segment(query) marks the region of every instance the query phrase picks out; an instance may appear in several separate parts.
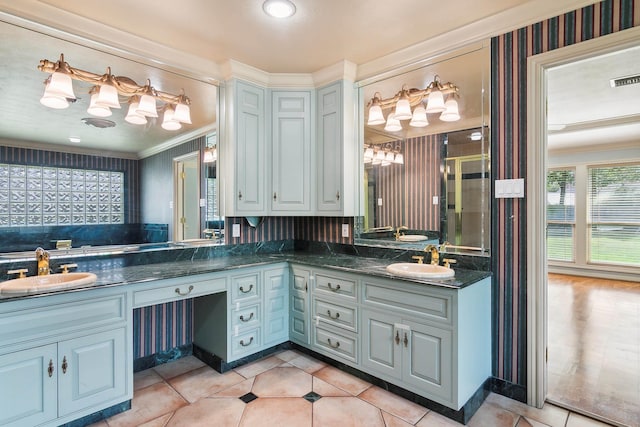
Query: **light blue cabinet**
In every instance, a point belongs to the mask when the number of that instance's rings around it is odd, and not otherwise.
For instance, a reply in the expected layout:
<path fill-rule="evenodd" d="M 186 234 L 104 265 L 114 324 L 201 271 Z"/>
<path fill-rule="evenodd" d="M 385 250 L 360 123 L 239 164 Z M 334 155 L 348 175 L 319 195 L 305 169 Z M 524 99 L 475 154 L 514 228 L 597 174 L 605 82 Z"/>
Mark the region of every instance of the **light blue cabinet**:
<path fill-rule="evenodd" d="M 312 91 L 278 91 L 274 90 L 271 94 L 272 107 L 271 112 L 271 157 L 271 213 L 276 214 L 298 212 L 304 212 L 309 213 L 311 209 L 311 179 L 314 175 L 311 160 L 312 141 L 311 136 L 312 123 L 311 104 Z"/>
<path fill-rule="evenodd" d="M 317 211 L 322 212 L 341 214 L 343 208 L 344 195 L 343 184 L 343 140 L 341 132 L 343 128 L 342 113 L 343 109 L 342 88 L 341 83 L 336 83 L 329 86 L 319 89 L 317 93 L 317 115 L 318 119 L 317 128 L 316 153 L 318 175 L 317 180 Z"/>
<path fill-rule="evenodd" d="M 265 270 L 263 274 L 264 288 L 264 310 L 265 314 L 264 323 L 264 346 L 269 347 L 289 340 L 289 302 L 288 297 L 289 275 L 289 269 L 285 266 L 278 268 Z"/>
<path fill-rule="evenodd" d="M 289 297 L 290 306 L 289 315 L 289 336 L 290 340 L 298 344 L 306 346 L 310 341 L 309 337 L 311 317 L 310 312 L 309 301 L 311 270 L 298 266 L 291 266 L 291 277 Z"/>

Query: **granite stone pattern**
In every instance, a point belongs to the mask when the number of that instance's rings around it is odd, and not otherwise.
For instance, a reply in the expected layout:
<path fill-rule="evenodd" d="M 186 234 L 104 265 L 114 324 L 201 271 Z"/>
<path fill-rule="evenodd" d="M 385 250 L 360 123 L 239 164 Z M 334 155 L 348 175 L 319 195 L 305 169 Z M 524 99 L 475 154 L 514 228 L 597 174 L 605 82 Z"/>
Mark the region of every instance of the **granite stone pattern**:
<path fill-rule="evenodd" d="M 460 289 L 491 275 L 488 271 L 476 270 L 455 267 L 456 274 L 454 278 L 422 280 L 402 278 L 389 274 L 386 270 L 386 266 L 395 262 L 411 262 L 411 255 L 416 252 L 363 249 L 352 245 L 294 243 L 293 241 L 277 241 L 228 246 L 206 246 L 202 245 L 177 247 L 173 245 L 128 253 L 116 250 L 112 253 L 89 256 L 52 257 L 50 266 L 53 272 L 58 265 L 71 262 L 78 264 L 77 271 L 89 271 L 97 274 L 97 281 L 88 287 L 59 292 L 68 292 L 97 287 L 118 286 L 193 275 L 234 270 L 242 268 L 286 262 L 331 269 L 348 273 L 362 274 L 383 278 L 390 278 L 420 284 L 449 288 Z M 0 260 L 0 277 L 7 277 L 7 270 L 26 267 L 30 269 L 29 275 L 35 274 L 35 257 L 34 260 L 16 259 Z M 27 298 L 32 295 L 21 296 L 5 295 L 0 294 L 0 301 L 6 301 L 18 298 Z"/>

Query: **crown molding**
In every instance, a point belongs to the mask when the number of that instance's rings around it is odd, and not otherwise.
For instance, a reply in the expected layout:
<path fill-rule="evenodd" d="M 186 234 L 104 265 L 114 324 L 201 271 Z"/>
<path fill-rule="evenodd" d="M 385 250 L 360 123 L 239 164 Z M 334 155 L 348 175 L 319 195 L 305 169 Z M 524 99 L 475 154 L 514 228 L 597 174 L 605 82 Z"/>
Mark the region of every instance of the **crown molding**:
<path fill-rule="evenodd" d="M 331 83 L 338 80 L 344 80 L 354 82 L 356 78 L 358 68 L 356 64 L 347 60 L 343 60 L 333 65 L 324 68 L 313 73 L 312 74 L 314 84 L 317 88 Z"/>
<path fill-rule="evenodd" d="M 140 160 L 160 153 L 169 149 L 210 133 L 217 130 L 217 124 L 212 124 L 212 125 L 201 128 L 174 138 L 152 147 L 141 151 L 136 154 Z"/>
<path fill-rule="evenodd" d="M 134 160 L 139 160 L 137 153 L 106 150 L 102 149 L 102 150 L 86 148 L 81 146 L 58 144 L 19 140 L 0 138 L 0 146 L 22 148 L 73 154 L 88 155 L 99 157 L 105 157 Z"/>

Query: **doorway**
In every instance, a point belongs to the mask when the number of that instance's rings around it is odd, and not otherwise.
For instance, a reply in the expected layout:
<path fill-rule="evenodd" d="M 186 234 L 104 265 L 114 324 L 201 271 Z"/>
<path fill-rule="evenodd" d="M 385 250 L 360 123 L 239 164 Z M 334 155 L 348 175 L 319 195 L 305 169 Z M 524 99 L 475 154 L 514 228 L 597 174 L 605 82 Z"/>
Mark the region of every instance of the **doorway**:
<path fill-rule="evenodd" d="M 546 360 L 547 354 L 548 324 L 547 253 L 546 239 L 547 229 L 546 207 L 547 137 L 548 124 L 546 119 L 547 97 L 547 85 L 546 74 L 549 69 L 569 63 L 607 54 L 637 46 L 640 39 L 640 28 L 636 27 L 531 57 L 528 59 L 527 136 L 527 237 L 528 244 L 527 257 L 527 360 L 528 370 L 527 383 L 528 403 L 541 408 L 547 398 L 547 383 L 548 377 Z"/>
<path fill-rule="evenodd" d="M 174 212 L 174 241 L 180 241 L 196 239 L 200 239 L 200 190 L 199 179 L 200 173 L 198 152 L 193 152 L 186 155 L 174 159 L 174 203 L 175 207 Z"/>

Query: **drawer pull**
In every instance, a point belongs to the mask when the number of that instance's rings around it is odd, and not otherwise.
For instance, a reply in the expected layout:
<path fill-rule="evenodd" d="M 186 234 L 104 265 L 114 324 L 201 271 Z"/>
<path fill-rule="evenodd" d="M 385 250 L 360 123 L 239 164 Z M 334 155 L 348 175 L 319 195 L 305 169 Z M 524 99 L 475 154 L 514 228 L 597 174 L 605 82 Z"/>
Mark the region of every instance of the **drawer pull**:
<path fill-rule="evenodd" d="M 332 343 L 330 338 L 327 339 L 329 346 L 335 349 L 336 349 L 340 347 L 340 343 L 338 340 L 335 345 L 333 344 Z"/>
<path fill-rule="evenodd" d="M 185 296 L 190 294 L 193 291 L 194 287 L 193 285 L 190 285 L 187 291 L 188 292 L 181 292 L 179 288 L 177 288 L 175 289 L 175 293 L 181 296 Z"/>
<path fill-rule="evenodd" d="M 62 368 L 63 374 L 67 374 L 66 373 L 68 367 L 68 365 L 67 361 L 66 356 L 63 357 Z"/>
<path fill-rule="evenodd" d="M 404 339 L 403 341 L 405 348 L 408 347 L 408 337 L 406 331 L 404 334 Z"/>
<path fill-rule="evenodd" d="M 339 189 L 336 193 L 336 200 L 338 200 L 339 202 L 340 198 L 340 192 Z"/>
<path fill-rule="evenodd" d="M 336 313 L 334 317 L 333 315 L 332 317 L 331 312 L 330 310 L 327 310 L 327 314 L 330 318 L 335 320 L 339 318 L 340 317 L 340 313 Z"/>
<path fill-rule="evenodd" d="M 334 287 L 332 285 L 329 281 L 327 284 L 327 287 L 334 292 L 336 292 L 340 290 L 340 284 L 339 284 Z"/>
<path fill-rule="evenodd" d="M 254 314 L 255 313 L 251 312 L 249 317 L 246 319 L 245 320 L 244 315 L 240 315 L 239 319 L 243 322 L 248 322 L 253 319 Z"/>
<path fill-rule="evenodd" d="M 248 343 L 246 344 L 245 345 L 244 340 L 240 340 L 240 342 L 239 342 L 241 346 L 246 347 L 252 344 L 252 343 L 254 339 L 254 337 L 251 337 Z"/>
<path fill-rule="evenodd" d="M 242 193 L 240 190 L 238 193 L 238 199 L 241 200 L 242 200 Z"/>
<path fill-rule="evenodd" d="M 54 365 L 52 360 L 50 358 L 50 360 L 47 371 L 49 377 L 52 377 L 54 372 Z"/>
<path fill-rule="evenodd" d="M 399 331 L 396 330 L 395 341 L 396 345 L 399 345 L 400 341 Z"/>
<path fill-rule="evenodd" d="M 251 292 L 253 288 L 253 284 L 252 283 L 249 287 L 249 289 L 245 291 L 243 286 L 240 286 L 239 290 L 243 293 L 247 293 Z"/>

